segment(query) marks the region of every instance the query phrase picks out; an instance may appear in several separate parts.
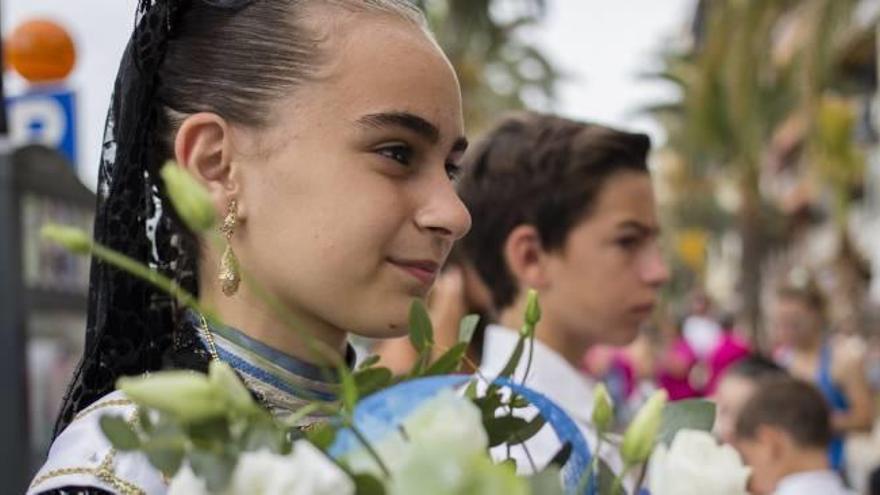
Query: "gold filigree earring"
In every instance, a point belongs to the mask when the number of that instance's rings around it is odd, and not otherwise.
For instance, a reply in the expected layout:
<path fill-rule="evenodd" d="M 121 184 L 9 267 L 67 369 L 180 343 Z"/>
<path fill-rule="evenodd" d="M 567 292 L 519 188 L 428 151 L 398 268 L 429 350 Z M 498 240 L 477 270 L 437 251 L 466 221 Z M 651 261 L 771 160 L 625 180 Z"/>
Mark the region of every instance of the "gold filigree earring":
<path fill-rule="evenodd" d="M 233 199 L 228 203 L 227 212 L 220 230 L 224 234 L 226 241 L 226 245 L 221 259 L 219 277 L 223 293 L 227 296 L 232 296 L 237 292 L 241 280 L 238 261 L 231 245 L 231 240 L 238 222 L 237 202 Z"/>

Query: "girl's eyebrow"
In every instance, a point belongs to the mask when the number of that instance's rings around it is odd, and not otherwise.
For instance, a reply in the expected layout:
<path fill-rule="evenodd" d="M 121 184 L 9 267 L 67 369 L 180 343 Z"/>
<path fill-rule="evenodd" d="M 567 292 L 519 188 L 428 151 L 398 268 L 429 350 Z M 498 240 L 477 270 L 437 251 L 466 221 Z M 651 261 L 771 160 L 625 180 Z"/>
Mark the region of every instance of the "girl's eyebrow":
<path fill-rule="evenodd" d="M 376 129 L 375 128 L 395 127 L 410 131 L 420 136 L 432 144 L 436 144 L 440 138 L 440 133 L 437 127 L 426 119 L 420 116 L 409 112 L 401 111 L 385 112 L 369 114 L 362 116 L 355 121 L 355 124 L 361 127 Z M 452 148 L 451 152 L 460 152 L 465 150 L 468 145 L 467 139 L 460 135 L 456 140 Z"/>

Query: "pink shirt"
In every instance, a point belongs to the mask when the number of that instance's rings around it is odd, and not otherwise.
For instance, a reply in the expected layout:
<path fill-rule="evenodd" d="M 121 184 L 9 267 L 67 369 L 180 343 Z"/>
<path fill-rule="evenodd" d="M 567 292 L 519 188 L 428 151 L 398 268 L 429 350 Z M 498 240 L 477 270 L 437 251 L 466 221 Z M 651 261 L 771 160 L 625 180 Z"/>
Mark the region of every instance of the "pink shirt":
<path fill-rule="evenodd" d="M 691 387 L 689 380 L 690 372 L 697 361 L 697 357 L 683 338 L 678 338 L 667 348 L 659 365 L 657 375 L 657 381 L 660 386 L 667 391 L 670 400 L 676 400 L 695 397 L 700 394 Z M 678 368 L 677 372 L 683 370 L 683 374 L 673 372 L 672 368 Z"/>
<path fill-rule="evenodd" d="M 743 339 L 732 332 L 725 332 L 721 338 L 718 345 L 709 357 L 708 364 L 710 374 L 706 389 L 707 394 L 713 393 L 720 379 L 724 372 L 729 366 L 746 357 L 750 354 L 750 345 Z"/>

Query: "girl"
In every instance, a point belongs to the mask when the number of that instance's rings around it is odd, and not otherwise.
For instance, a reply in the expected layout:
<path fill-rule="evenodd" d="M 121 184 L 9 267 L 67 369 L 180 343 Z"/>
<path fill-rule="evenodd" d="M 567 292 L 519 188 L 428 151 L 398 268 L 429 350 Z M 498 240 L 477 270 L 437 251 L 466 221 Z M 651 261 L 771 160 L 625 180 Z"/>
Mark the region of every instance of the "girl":
<path fill-rule="evenodd" d="M 231 363 L 260 401 L 280 415 L 316 397 L 332 402 L 336 386 L 319 368 L 334 356 L 312 352 L 303 331 L 351 363 L 347 333 L 382 338 L 404 334 L 410 302 L 427 294 L 454 241 L 466 233 L 471 220 L 452 185 L 464 147 L 460 89 L 450 64 L 427 31 L 422 15 L 404 0 L 142 0 L 140 16 L 120 68 L 107 123 L 95 229 L 95 240 L 169 275 L 211 307 L 228 326 L 212 327 L 202 315 L 178 307 L 172 298 L 98 260 L 93 265 L 86 350 L 61 411 L 48 460 L 32 483 L 28 493 L 164 493 L 165 482 L 141 454 L 114 452 L 101 433 L 97 419 L 105 413 L 130 415 L 134 409 L 113 387 L 117 377 L 172 367 L 204 370 L 211 358 Z M 157 171 L 171 158 L 208 189 L 228 244 L 219 248 L 187 232 L 166 199 Z M 292 331 L 241 276 L 239 267 L 293 314 L 300 327 Z"/>

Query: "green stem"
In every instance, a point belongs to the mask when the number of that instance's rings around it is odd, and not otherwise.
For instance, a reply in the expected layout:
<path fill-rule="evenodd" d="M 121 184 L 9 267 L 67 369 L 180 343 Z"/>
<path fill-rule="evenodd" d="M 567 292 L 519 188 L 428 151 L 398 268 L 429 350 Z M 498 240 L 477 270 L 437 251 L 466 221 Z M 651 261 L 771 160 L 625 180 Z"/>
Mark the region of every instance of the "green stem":
<path fill-rule="evenodd" d="M 390 478 L 391 474 L 389 470 L 382 460 L 378 453 L 369 442 L 363 434 L 351 421 L 347 421 L 347 425 L 358 440 L 364 447 L 377 464 L 381 471 L 382 471 L 386 478 Z"/>
<path fill-rule="evenodd" d="M 619 475 L 615 477 L 614 481 L 611 488 L 611 495 L 617 495 L 623 491 L 623 482 L 624 478 L 628 475 L 629 471 L 632 469 L 633 465 L 627 465 Z"/>
<path fill-rule="evenodd" d="M 89 250 L 94 256 L 147 282 L 177 299 L 180 303 L 201 313 L 210 319 L 216 319 L 211 311 L 203 307 L 197 299 L 174 281 L 134 260 L 120 253 L 93 242 Z"/>

